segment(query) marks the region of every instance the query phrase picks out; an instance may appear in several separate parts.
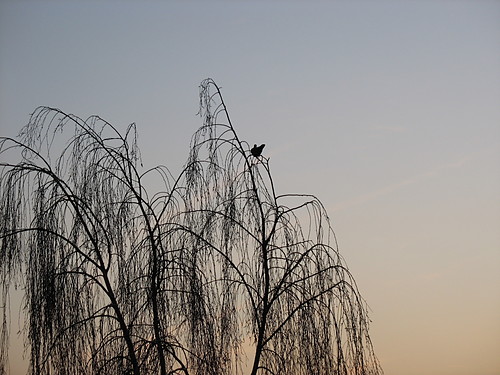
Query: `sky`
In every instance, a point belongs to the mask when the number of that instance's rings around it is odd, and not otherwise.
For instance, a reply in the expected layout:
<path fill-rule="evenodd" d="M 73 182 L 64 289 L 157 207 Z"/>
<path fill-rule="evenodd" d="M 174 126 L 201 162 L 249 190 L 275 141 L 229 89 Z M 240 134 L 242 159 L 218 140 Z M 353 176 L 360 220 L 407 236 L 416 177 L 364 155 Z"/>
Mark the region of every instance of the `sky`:
<path fill-rule="evenodd" d="M 322 200 L 328 211 L 344 257 L 370 309 L 371 334 L 375 350 L 386 375 L 500 375 L 500 99 L 500 1 L 492 1 L 228 1 L 0 1 L 0 136 L 15 136 L 37 106 L 49 105 L 84 118 L 96 113 L 123 131 L 132 121 L 137 124 L 144 166 L 165 164 L 176 174 L 187 159 L 190 137 L 201 124 L 198 113 L 198 84 L 208 76 L 218 82 L 239 136 L 250 143 L 265 143 L 278 193 L 312 193 Z M 21 374 L 24 365 L 16 343 L 11 348 L 11 374 Z"/>

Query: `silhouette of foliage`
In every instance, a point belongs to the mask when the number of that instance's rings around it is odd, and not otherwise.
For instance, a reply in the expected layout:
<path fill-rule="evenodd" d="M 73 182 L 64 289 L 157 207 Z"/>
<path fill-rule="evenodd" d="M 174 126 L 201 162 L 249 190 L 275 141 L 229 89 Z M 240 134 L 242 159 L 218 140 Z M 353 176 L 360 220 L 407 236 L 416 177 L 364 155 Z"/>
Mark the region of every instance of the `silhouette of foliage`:
<path fill-rule="evenodd" d="M 97 115 L 84 120 L 51 107 L 37 108 L 17 139 L 0 138 L 0 153 L 4 161 L 0 163 L 0 276 L 2 280 L 3 325 L 0 329 L 2 372 L 6 373 L 8 346 L 8 308 L 11 283 L 19 283 L 25 294 L 26 344 L 29 349 L 29 374 L 182 374 L 186 375 L 259 374 L 378 374 L 382 373 L 369 339 L 367 308 L 342 257 L 324 207 L 314 195 L 276 193 L 268 157 L 263 154 L 255 157 L 248 143 L 238 138 L 218 86 L 209 78 L 200 84 L 200 114 L 204 123 L 193 136 L 186 166 L 176 178 L 162 165 L 142 172 L 134 123 L 123 134 Z M 160 191 L 151 196 L 146 185 L 151 176 L 159 176 L 164 183 Z"/>

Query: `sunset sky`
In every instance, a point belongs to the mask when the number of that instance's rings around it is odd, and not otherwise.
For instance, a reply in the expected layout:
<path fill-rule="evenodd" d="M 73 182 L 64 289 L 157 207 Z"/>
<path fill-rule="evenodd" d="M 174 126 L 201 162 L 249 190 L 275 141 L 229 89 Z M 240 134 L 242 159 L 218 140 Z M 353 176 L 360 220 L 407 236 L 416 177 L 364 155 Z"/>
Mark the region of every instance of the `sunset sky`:
<path fill-rule="evenodd" d="M 202 124 L 198 113 L 198 84 L 208 76 L 218 82 L 239 136 L 251 144 L 264 143 L 279 193 L 311 193 L 320 198 L 327 208 L 343 255 L 370 309 L 371 333 L 376 353 L 386 375 L 500 375 L 500 1 L 252 1 L 0 1 L 0 136 L 15 136 L 37 106 L 49 105 L 84 118 L 96 113 L 123 131 L 130 122 L 137 123 L 144 167 L 165 164 L 176 174 L 186 161 L 191 134 Z M 18 344 L 13 344 L 10 356 L 12 375 L 20 375 L 25 366 Z M 13 311 L 12 334 L 18 332 L 18 313 Z"/>

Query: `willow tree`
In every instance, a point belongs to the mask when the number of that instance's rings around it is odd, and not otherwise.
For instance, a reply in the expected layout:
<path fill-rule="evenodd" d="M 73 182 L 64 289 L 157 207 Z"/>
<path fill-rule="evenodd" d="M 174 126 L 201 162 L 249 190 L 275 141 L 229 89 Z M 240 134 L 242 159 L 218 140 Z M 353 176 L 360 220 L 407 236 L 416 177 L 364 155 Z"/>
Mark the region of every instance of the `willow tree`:
<path fill-rule="evenodd" d="M 278 193 L 273 182 L 269 159 L 251 154 L 249 144 L 238 137 L 217 85 L 209 78 L 200 85 L 200 114 L 204 123 L 192 138 L 188 160 L 182 172 L 175 178 L 165 166 L 143 171 L 136 139 L 136 126 L 130 125 L 124 134 L 96 115 L 85 120 L 53 108 L 38 107 L 18 139 L 2 138 L 0 145 L 1 161 L 0 232 L 3 324 L 0 331 L 2 369 L 7 371 L 9 291 L 15 281 L 24 292 L 25 344 L 29 351 L 30 374 L 244 374 L 380 374 L 381 370 L 369 340 L 367 308 L 341 255 L 326 212 L 320 201 L 312 195 Z M 147 180 L 156 175 L 163 183 L 160 191 L 150 194 Z"/>

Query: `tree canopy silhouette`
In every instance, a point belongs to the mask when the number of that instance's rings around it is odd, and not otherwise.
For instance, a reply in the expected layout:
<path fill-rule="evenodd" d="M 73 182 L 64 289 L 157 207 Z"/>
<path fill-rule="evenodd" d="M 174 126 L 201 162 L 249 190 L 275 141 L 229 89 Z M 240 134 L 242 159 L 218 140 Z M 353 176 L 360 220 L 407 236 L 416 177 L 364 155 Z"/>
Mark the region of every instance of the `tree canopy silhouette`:
<path fill-rule="evenodd" d="M 367 308 L 340 253 L 326 210 L 314 195 L 278 193 L 273 181 L 269 160 L 251 151 L 248 143 L 240 139 L 232 123 L 218 86 L 209 78 L 200 84 L 200 114 L 204 124 L 193 134 L 187 163 L 176 177 L 163 165 L 142 171 L 134 123 L 123 134 L 97 115 L 85 120 L 50 107 L 37 108 L 17 139 L 1 137 L 0 206 L 0 275 L 2 282 L 1 373 L 7 373 L 9 291 L 15 282 L 24 291 L 25 343 L 29 351 L 29 374 L 182 374 L 186 375 L 259 374 L 381 374 L 369 337 Z M 151 176 L 160 176 L 163 187 L 152 195 L 146 183 Z"/>

